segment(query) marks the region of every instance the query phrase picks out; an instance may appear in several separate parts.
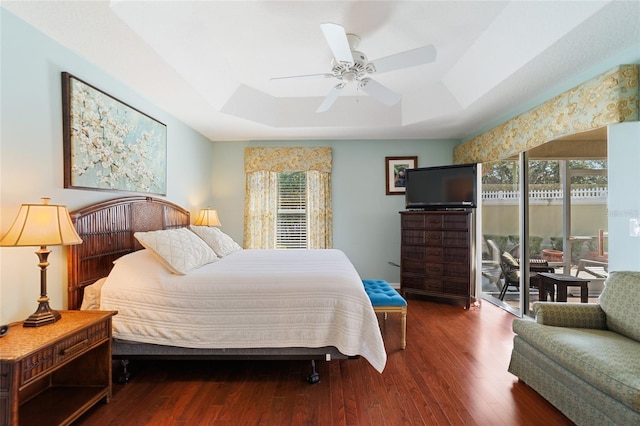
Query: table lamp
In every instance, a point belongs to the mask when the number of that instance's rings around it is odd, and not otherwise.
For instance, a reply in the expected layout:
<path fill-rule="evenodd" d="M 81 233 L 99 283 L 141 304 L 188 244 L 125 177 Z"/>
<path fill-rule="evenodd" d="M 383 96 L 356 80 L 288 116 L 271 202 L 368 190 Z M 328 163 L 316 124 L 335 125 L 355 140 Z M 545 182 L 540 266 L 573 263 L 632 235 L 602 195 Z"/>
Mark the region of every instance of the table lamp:
<path fill-rule="evenodd" d="M 36 311 L 24 321 L 23 327 L 37 327 L 53 323 L 60 319 L 60 313 L 50 308 L 46 282 L 46 269 L 49 265 L 48 257 L 51 252 L 47 247 L 53 245 L 71 245 L 83 243 L 81 239 L 76 232 L 66 206 L 49 204 L 50 198 L 42 198 L 42 204 L 22 204 L 17 217 L 9 230 L 0 242 L 0 246 L 41 246 L 35 253 L 39 257 L 40 277 L 40 297 L 38 301 L 39 305 Z"/>
<path fill-rule="evenodd" d="M 217 211 L 208 207 L 200 211 L 199 215 L 194 224 L 198 226 L 221 226 L 218 216 Z"/>

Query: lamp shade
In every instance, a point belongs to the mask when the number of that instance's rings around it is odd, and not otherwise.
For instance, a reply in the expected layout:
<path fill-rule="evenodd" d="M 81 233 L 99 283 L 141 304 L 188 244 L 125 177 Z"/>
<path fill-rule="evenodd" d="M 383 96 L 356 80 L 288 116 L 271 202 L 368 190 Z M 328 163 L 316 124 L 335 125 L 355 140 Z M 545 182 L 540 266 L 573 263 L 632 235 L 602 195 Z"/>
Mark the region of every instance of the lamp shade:
<path fill-rule="evenodd" d="M 195 222 L 195 225 L 200 226 L 221 226 L 218 216 L 217 211 L 208 207 L 208 208 L 201 210 L 198 217 Z"/>
<path fill-rule="evenodd" d="M 76 232 L 66 207 L 61 205 L 49 205 L 49 198 L 42 198 L 43 204 L 22 204 L 17 217 L 7 233 L 0 242 L 0 246 L 37 246 L 68 245 L 79 244 L 83 242 Z"/>

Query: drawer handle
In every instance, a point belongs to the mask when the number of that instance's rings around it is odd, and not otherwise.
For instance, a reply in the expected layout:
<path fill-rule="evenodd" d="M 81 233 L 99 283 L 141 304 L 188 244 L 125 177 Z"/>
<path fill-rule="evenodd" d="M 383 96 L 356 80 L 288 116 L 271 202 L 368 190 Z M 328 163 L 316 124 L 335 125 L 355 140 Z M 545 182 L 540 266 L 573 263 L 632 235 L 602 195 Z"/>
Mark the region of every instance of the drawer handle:
<path fill-rule="evenodd" d="M 81 341 L 72 346 L 61 351 L 61 355 L 64 356 L 68 356 L 77 352 L 84 348 L 88 343 L 88 339 L 85 339 Z"/>

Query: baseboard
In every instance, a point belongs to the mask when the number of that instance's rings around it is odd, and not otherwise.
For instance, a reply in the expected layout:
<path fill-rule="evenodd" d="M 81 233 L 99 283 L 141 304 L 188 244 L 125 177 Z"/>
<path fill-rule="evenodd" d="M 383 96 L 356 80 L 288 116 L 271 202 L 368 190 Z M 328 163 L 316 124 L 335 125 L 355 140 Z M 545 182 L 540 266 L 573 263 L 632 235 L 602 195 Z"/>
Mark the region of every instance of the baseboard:
<path fill-rule="evenodd" d="M 400 283 L 389 283 L 390 286 L 395 289 L 398 290 L 400 289 Z"/>

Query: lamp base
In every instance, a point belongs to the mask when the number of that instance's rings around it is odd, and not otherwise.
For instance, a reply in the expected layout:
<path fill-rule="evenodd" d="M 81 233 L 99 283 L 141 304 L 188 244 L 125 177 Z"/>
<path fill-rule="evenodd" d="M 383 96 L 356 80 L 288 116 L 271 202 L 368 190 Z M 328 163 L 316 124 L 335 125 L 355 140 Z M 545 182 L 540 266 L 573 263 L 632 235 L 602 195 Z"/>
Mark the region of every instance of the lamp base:
<path fill-rule="evenodd" d="M 37 310 L 26 319 L 23 323 L 23 327 L 38 327 L 54 323 L 60 319 L 61 315 L 58 311 L 52 310 L 49 306 L 48 302 L 41 302 L 39 305 Z"/>

